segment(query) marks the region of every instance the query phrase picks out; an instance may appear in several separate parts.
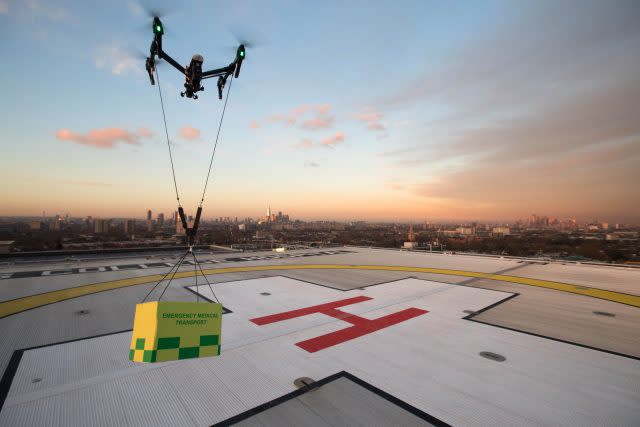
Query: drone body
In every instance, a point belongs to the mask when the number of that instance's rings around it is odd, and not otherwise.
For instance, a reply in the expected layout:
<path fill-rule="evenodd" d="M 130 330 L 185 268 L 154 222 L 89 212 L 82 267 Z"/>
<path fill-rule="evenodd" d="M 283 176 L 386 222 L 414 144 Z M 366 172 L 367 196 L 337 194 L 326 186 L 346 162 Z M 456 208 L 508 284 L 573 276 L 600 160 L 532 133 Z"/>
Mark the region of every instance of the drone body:
<path fill-rule="evenodd" d="M 205 58 L 198 54 L 193 55 L 190 63 L 186 68 L 182 66 L 162 49 L 162 38 L 164 31 L 162 23 L 158 17 L 154 17 L 152 25 L 154 37 L 150 47 L 150 56 L 146 58 L 146 69 L 149 75 L 151 84 L 154 85 L 155 57 L 165 60 L 180 72 L 185 75 L 184 92 L 181 92 L 181 96 L 185 96 L 189 98 L 198 99 L 197 92 L 205 90 L 200 81 L 207 78 L 218 77 L 218 81 L 217 85 L 218 89 L 219 99 L 222 99 L 222 92 L 226 83 L 227 78 L 233 74 L 235 78 L 239 77 L 241 66 L 245 56 L 245 48 L 243 44 L 238 47 L 235 60 L 229 66 L 202 72 L 202 66 Z"/>

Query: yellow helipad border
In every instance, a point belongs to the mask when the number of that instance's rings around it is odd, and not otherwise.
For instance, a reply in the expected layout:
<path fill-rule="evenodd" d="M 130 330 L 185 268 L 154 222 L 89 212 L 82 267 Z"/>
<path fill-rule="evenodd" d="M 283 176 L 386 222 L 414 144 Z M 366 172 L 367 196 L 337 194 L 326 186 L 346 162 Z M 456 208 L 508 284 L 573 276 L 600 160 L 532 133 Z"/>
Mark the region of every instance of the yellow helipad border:
<path fill-rule="evenodd" d="M 235 267 L 220 268 L 203 270 L 206 275 L 247 272 L 279 270 L 328 269 L 395 271 L 418 273 L 425 273 L 478 278 L 514 283 L 523 285 L 540 287 L 592 297 L 633 306 L 640 307 L 640 296 L 627 294 L 595 288 L 552 281 L 506 275 L 447 269 L 419 267 L 364 265 L 341 265 L 304 264 L 300 265 L 270 265 Z M 8 316 L 42 306 L 100 292 L 159 281 L 164 275 L 157 274 L 146 276 L 123 279 L 86 285 L 34 295 L 6 301 L 0 303 L 0 318 Z M 195 271 L 184 271 L 176 273 L 175 278 L 185 278 L 195 276 Z"/>

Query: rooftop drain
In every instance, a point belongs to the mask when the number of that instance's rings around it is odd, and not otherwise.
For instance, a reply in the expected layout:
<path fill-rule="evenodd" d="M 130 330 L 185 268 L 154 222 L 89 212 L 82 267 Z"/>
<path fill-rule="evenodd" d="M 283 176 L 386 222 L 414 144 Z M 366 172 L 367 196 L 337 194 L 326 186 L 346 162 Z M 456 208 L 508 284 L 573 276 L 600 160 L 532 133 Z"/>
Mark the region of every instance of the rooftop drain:
<path fill-rule="evenodd" d="M 593 314 L 596 315 L 608 317 L 615 317 L 615 314 L 607 312 L 599 311 L 593 311 Z"/>
<path fill-rule="evenodd" d="M 34 378 L 33 380 L 32 378 L 32 383 L 37 383 L 42 381 L 42 378 Z"/>
<path fill-rule="evenodd" d="M 85 315 L 89 314 L 89 310 L 85 309 L 81 309 L 83 310 L 76 311 L 75 314 L 80 315 Z"/>
<path fill-rule="evenodd" d="M 298 388 L 308 387 L 315 383 L 316 382 L 312 379 L 308 377 L 301 377 L 294 380 L 294 385 Z"/>
<path fill-rule="evenodd" d="M 260 295 L 267 296 L 271 295 L 271 293 L 267 292 L 263 292 L 261 293 L 260 294 Z"/>
<path fill-rule="evenodd" d="M 483 351 L 479 353 L 479 355 L 487 359 L 498 362 L 502 362 L 506 360 L 507 359 L 503 356 L 499 354 L 491 352 L 485 351 Z"/>

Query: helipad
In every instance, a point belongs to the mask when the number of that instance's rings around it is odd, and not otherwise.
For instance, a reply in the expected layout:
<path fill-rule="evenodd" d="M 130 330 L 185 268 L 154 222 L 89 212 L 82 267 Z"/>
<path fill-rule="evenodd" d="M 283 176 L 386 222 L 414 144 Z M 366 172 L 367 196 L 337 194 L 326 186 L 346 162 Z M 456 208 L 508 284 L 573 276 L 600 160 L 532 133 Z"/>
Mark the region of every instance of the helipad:
<path fill-rule="evenodd" d="M 421 254 L 351 248 L 348 252 L 291 258 L 248 259 L 242 264 L 217 263 L 206 272 L 228 313 L 223 316 L 222 356 L 158 364 L 133 364 L 127 360 L 134 305 L 150 290 L 149 277 L 161 273 L 161 267 L 127 271 L 100 271 L 54 277 L 25 277 L 0 281 L 2 324 L 3 403 L 0 425 L 212 425 L 217 423 L 345 425 L 377 423 L 381 425 L 634 425 L 640 417 L 640 376 L 637 287 L 640 271 L 605 267 L 550 264 L 535 266 L 502 259 Z M 214 297 L 207 286 L 195 286 L 191 268 L 183 270 L 166 295 L 175 301 Z M 609 280 L 595 283 L 590 278 L 605 275 Z M 613 316 L 595 315 L 596 310 Z"/>

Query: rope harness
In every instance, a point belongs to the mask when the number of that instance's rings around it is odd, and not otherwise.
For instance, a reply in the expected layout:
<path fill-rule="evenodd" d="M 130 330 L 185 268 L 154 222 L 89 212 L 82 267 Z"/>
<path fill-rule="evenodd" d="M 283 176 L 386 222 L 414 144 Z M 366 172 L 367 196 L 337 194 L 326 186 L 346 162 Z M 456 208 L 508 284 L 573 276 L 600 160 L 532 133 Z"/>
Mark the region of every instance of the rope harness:
<path fill-rule="evenodd" d="M 166 140 L 168 149 L 179 215 L 187 239 L 187 249 L 184 255 L 181 256 L 178 261 L 153 287 L 146 296 L 142 299 L 141 303 L 145 301 L 153 292 L 158 286 L 170 276 L 160 295 L 159 300 L 163 297 L 165 293 L 185 259 L 190 255 L 193 259 L 194 264 L 196 292 L 196 302 L 199 302 L 198 279 L 198 268 L 200 273 L 205 280 L 216 302 L 220 302 L 215 294 L 211 285 L 193 251 L 193 247 L 195 243 L 205 197 L 216 151 L 233 80 L 233 74 L 231 76 L 223 108 L 220 119 L 216 137 L 210 160 L 208 171 L 205 181 L 201 199 L 198 205 L 195 219 L 192 227 L 188 227 L 187 219 L 180 201 L 179 193 L 172 154 L 167 122 L 159 76 L 157 66 L 155 72 L 161 107 L 164 125 Z"/>

